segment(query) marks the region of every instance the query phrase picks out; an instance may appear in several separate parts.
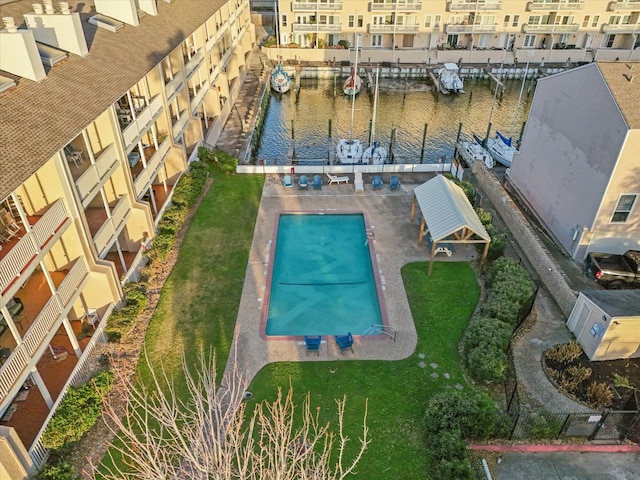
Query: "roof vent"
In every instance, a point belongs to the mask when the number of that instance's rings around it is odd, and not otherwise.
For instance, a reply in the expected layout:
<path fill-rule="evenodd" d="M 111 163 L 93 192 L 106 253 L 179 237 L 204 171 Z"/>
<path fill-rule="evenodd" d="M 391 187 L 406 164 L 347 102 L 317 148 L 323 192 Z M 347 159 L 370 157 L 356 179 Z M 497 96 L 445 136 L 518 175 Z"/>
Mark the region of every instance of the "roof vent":
<path fill-rule="evenodd" d="M 623 74 L 623 75 L 627 80 L 630 83 L 632 83 L 634 79 L 635 75 Z"/>
<path fill-rule="evenodd" d="M 35 14 L 39 14 L 40 15 L 44 14 L 44 9 L 42 5 L 43 4 L 35 3 L 31 5 L 32 6 Z"/>
<path fill-rule="evenodd" d="M 71 13 L 70 7 L 68 2 L 60 2 L 59 4 L 61 14 L 70 15 Z"/>
<path fill-rule="evenodd" d="M 17 33 L 18 29 L 15 23 L 15 19 L 12 17 L 8 16 L 6 17 L 2 17 L 2 19 L 5 25 L 7 32 L 13 33 Z"/>
<path fill-rule="evenodd" d="M 52 0 L 43 0 L 44 6 L 44 7 L 46 14 L 53 14 L 55 13 Z"/>

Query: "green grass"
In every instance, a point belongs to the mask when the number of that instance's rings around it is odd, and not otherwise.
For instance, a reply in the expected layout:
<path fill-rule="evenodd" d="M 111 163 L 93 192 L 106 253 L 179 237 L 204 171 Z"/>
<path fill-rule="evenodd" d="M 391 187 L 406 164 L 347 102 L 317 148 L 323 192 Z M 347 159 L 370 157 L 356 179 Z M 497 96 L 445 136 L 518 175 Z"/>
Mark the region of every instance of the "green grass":
<path fill-rule="evenodd" d="M 426 403 L 436 393 L 460 384 L 468 391 L 473 388 L 464 380 L 456 347 L 479 298 L 479 287 L 474 273 L 467 263 L 434 263 L 433 276 L 427 277 L 428 263 L 416 263 L 407 265 L 401 270 L 418 335 L 418 345 L 414 354 L 402 361 L 348 361 L 295 363 L 291 362 L 271 364 L 262 369 L 252 382 L 250 389 L 254 394 L 253 401 L 273 400 L 279 386 L 286 390 L 292 384 L 299 405 L 307 392 L 311 393 L 312 407 L 320 406 L 323 420 L 336 423 L 335 399 L 347 394 L 347 403 L 345 427 L 354 444 L 360 432 L 366 397 L 368 400 L 368 423 L 372 441 L 357 470 L 361 478 L 390 479 L 421 479 L 427 477 L 428 463 L 424 439 L 423 417 Z M 434 362 L 440 366 L 435 370 L 428 365 Z M 434 371 L 440 374 L 436 380 L 430 376 Z M 425 362 L 426 368 L 420 368 L 419 362 Z M 450 379 L 444 379 L 443 373 L 449 373 Z M 421 352 L 425 358 L 418 358 Z"/>

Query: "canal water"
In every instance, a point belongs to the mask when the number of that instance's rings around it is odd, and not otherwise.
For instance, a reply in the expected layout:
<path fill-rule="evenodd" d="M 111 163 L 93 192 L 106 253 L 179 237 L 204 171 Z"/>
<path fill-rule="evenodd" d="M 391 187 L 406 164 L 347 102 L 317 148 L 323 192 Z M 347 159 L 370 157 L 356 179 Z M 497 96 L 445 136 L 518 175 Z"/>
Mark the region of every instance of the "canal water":
<path fill-rule="evenodd" d="M 492 134 L 497 130 L 517 140 L 528 114 L 535 84 L 535 80 L 526 80 L 519 107 L 518 99 L 522 85 L 522 80 L 506 80 L 504 93 L 498 92 L 494 102 L 495 84 L 485 79 L 467 79 L 464 86 L 465 94 L 436 95 L 426 80 L 387 78 L 380 78 L 375 131 L 375 140 L 388 149 L 392 135 L 392 129 L 396 129 L 394 163 L 439 163 L 443 157 L 447 162 L 452 158 L 459 124 L 462 123 L 462 139 L 472 139 L 472 132 L 484 137 L 491 114 Z M 269 165 L 287 165 L 294 161 L 300 164 L 328 163 L 329 141 L 334 150 L 339 138 L 349 138 L 351 123 L 351 99 L 342 94 L 342 80 L 338 78 L 334 84 L 333 79 L 302 79 L 299 95 L 293 90 L 283 95 L 272 93 L 257 154 L 254 160 Z M 373 87 L 369 89 L 364 86 L 356 98 L 352 138 L 361 140 L 366 148 L 374 103 Z M 425 123 L 427 128 L 424 156 L 421 161 L 422 142 Z M 332 136 L 329 140 L 329 119 L 332 123 Z M 292 119 L 295 139 L 292 140 Z"/>

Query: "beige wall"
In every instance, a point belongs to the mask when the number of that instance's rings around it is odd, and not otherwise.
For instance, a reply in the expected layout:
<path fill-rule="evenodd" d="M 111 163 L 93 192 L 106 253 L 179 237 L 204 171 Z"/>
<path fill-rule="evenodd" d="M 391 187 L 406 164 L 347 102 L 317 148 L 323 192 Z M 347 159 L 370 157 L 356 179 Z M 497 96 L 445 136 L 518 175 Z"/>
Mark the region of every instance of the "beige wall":
<path fill-rule="evenodd" d="M 611 319 L 610 326 L 607 330 L 601 343 L 594 354 L 594 360 L 611 360 L 623 358 L 640 358 L 640 317 L 615 317 Z"/>

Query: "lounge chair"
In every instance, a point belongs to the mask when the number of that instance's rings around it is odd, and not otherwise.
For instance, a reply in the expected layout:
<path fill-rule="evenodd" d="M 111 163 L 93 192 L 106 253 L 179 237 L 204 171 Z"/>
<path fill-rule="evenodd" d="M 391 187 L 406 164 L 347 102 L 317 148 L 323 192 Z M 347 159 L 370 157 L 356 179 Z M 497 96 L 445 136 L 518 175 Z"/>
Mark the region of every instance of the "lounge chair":
<path fill-rule="evenodd" d="M 348 183 L 349 183 L 349 177 L 347 176 L 343 176 L 337 177 L 339 176 L 331 175 L 330 173 L 326 172 L 326 174 L 329 178 L 329 184 L 338 183 L 338 184 L 343 182 Z"/>
<path fill-rule="evenodd" d="M 285 175 L 283 179 L 283 184 L 285 188 L 292 188 L 293 184 L 292 179 L 290 175 Z"/>
<path fill-rule="evenodd" d="M 353 338 L 351 332 L 346 335 L 336 335 L 335 337 L 337 344 L 340 349 L 341 355 L 345 350 L 350 349 L 353 353 Z"/>
<path fill-rule="evenodd" d="M 364 192 L 364 184 L 362 176 L 362 172 L 358 171 L 355 173 L 354 184 L 355 188 L 355 192 Z"/>
<path fill-rule="evenodd" d="M 308 188 L 308 179 L 306 175 L 301 175 L 299 179 L 298 186 L 300 190 L 307 190 Z"/>
<path fill-rule="evenodd" d="M 396 175 L 392 175 L 394 176 L 391 176 L 389 185 L 391 190 L 398 190 L 401 186 L 401 185 L 397 176 Z"/>
<path fill-rule="evenodd" d="M 381 178 L 379 175 L 375 175 L 372 182 L 373 189 L 381 189 L 383 185 L 383 183 Z"/>
<path fill-rule="evenodd" d="M 320 175 L 315 175 L 313 179 L 313 181 L 312 186 L 314 190 L 321 190 L 322 188 L 322 179 Z"/>
<path fill-rule="evenodd" d="M 319 352 L 322 339 L 322 336 L 304 336 L 305 344 L 307 352 L 315 352 L 319 357 Z"/>

